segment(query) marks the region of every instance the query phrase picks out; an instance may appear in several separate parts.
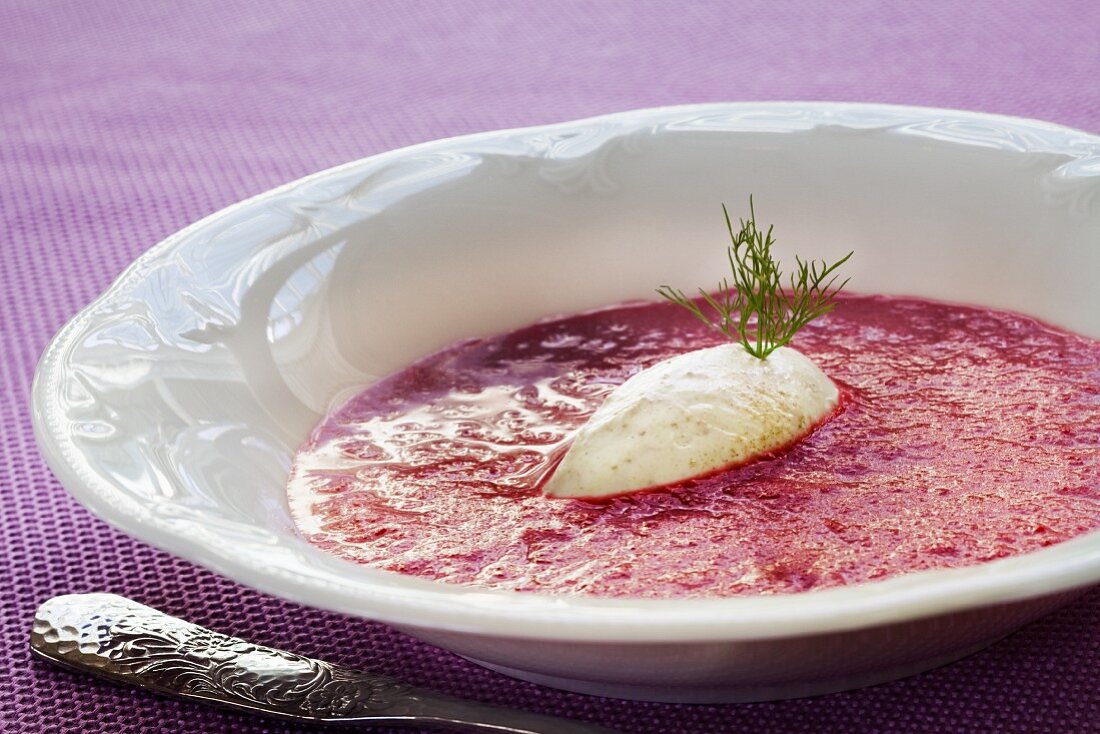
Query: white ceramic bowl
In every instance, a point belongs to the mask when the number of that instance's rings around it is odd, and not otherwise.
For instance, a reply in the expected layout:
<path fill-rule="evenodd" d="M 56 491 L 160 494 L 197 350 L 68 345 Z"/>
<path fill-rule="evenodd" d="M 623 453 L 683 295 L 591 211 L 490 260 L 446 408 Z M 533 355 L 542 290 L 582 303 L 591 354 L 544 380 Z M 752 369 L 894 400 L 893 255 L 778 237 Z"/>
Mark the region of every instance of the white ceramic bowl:
<path fill-rule="evenodd" d="M 796 595 L 702 600 L 605 599 L 499 592 L 437 583 L 357 566 L 319 553 L 295 535 L 283 494 L 292 452 L 333 401 L 445 343 L 523 325 L 539 317 L 652 295 L 656 284 L 709 282 L 724 261 L 718 202 L 745 202 L 750 192 L 781 235 L 782 256 L 834 257 L 853 247 L 852 284 L 857 291 L 911 294 L 1017 309 L 1096 338 L 1100 333 L 1100 138 L 1046 123 L 954 111 L 825 103 L 762 103 L 663 108 L 439 141 L 371 157 L 296 181 L 215 214 L 154 247 L 58 335 L 42 359 L 34 390 L 35 427 L 43 453 L 63 484 L 91 510 L 132 535 L 258 589 L 301 603 L 382 621 L 508 674 L 576 691 L 666 701 L 738 701 L 805 695 L 877 682 L 931 667 L 971 652 L 1071 599 L 1100 578 L 1100 531 L 1037 552 L 963 569 L 919 572 L 884 581 Z"/>

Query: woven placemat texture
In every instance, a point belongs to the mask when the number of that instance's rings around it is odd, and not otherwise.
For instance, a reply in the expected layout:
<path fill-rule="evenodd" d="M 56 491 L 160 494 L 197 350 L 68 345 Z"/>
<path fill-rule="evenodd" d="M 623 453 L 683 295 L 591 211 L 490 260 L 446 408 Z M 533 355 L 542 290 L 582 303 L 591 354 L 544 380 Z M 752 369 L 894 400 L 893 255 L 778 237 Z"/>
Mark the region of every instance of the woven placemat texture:
<path fill-rule="evenodd" d="M 139 253 L 183 226 L 242 198 L 314 171 L 387 149 L 454 134 L 560 120 L 644 106 L 722 100 L 811 99 L 874 101 L 962 108 L 1037 117 L 1100 133 L 1100 4 L 1096 0 L 932 2 L 602 2 L 233 2 L 200 0 L 186 3 L 10 0 L 0 5 L 0 434 L 0 726 L 3 732 L 284 732 L 309 730 L 166 700 L 61 671 L 29 659 L 26 636 L 35 605 L 55 593 L 114 591 L 231 634 L 399 677 L 445 693 L 585 719 L 630 732 L 1084 732 L 1100 728 L 1100 595 L 1094 593 L 963 662 L 896 683 L 808 700 L 733 706 L 678 706 L 607 700 L 559 692 L 500 676 L 388 628 L 298 606 L 254 592 L 126 537 L 93 517 L 66 495 L 39 457 L 30 432 L 29 393 L 35 362 L 53 333 L 113 280 Z"/>

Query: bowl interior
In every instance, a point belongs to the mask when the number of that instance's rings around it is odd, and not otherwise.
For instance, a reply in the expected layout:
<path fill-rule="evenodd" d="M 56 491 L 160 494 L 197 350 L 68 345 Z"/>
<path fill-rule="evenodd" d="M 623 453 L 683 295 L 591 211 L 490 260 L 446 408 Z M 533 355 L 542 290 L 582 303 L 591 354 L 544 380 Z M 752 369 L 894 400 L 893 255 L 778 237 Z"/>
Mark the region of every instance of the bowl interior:
<path fill-rule="evenodd" d="M 147 254 L 105 295 L 64 330 L 45 357 L 36 388 L 36 426 L 47 457 L 66 485 L 93 509 L 138 536 L 266 590 L 335 609 L 387 617 L 375 602 L 396 584 L 427 606 L 441 585 L 358 568 L 315 552 L 294 534 L 282 488 L 293 452 L 325 410 L 354 390 L 449 342 L 520 326 L 541 317 L 633 299 L 651 299 L 660 283 L 689 287 L 717 282 L 725 266 L 726 237 L 720 204 L 742 213 L 753 194 L 759 218 L 775 224 L 780 257 L 834 258 L 853 248 L 851 289 L 866 293 L 908 294 L 1014 309 L 1100 339 L 1100 147 L 1100 139 L 1045 123 L 933 110 L 833 104 L 761 104 L 670 108 L 437 142 L 374 157 L 312 176 L 226 210 L 183 231 Z"/>

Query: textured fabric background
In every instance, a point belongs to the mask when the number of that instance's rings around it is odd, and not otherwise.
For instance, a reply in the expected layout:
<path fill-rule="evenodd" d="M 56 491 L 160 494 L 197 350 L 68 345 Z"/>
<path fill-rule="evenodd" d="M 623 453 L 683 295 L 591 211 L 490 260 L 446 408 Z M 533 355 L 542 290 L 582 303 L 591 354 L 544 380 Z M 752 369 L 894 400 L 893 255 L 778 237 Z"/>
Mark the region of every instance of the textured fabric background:
<path fill-rule="evenodd" d="M 299 607 L 253 592 L 132 540 L 92 518 L 61 489 L 36 453 L 27 410 L 34 364 L 51 335 L 145 249 L 188 223 L 244 197 L 325 167 L 399 146 L 466 132 L 554 121 L 643 106 L 720 100 L 811 99 L 878 101 L 963 108 L 1037 117 L 1100 133 L 1100 4 L 1096 0 L 932 2 L 630 2 L 271 2 L 116 3 L 7 0 L 0 7 L 0 381 L 0 670 L 0 730 L 7 732 L 287 732 L 301 729 L 151 697 L 31 662 L 25 645 L 34 606 L 52 594 L 96 590 L 115 591 L 231 634 L 384 673 L 451 694 L 587 719 L 630 732 L 1039 732 L 1100 730 L 1100 595 L 1095 593 L 959 664 L 888 685 L 809 700 L 734 706 L 677 706 L 625 702 L 565 694 L 496 675 L 387 628 Z"/>

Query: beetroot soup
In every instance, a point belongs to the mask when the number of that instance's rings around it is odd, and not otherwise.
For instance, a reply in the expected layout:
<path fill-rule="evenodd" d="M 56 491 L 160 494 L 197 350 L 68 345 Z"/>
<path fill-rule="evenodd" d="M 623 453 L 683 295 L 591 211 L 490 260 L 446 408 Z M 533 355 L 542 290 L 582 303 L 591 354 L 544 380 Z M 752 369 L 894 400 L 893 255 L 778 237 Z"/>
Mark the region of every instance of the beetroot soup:
<path fill-rule="evenodd" d="M 1100 527 L 1100 343 L 1008 312 L 907 298 L 842 295 L 834 312 L 799 331 L 792 345 L 816 361 L 842 391 L 836 412 L 808 436 L 773 456 L 659 489 L 598 502 L 545 498 L 539 488 L 577 430 L 616 386 L 646 366 L 684 352 L 722 343 L 723 338 L 680 308 L 664 303 L 631 304 L 550 320 L 514 332 L 455 344 L 374 384 L 325 418 L 297 454 L 288 487 L 292 512 L 303 535 L 323 550 L 364 564 L 425 578 L 499 589 L 612 596 L 697 597 L 796 592 L 879 579 L 920 569 L 963 566 L 1034 550 Z"/>

